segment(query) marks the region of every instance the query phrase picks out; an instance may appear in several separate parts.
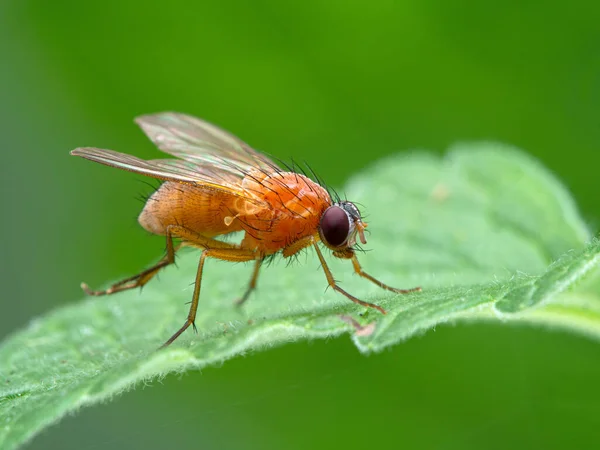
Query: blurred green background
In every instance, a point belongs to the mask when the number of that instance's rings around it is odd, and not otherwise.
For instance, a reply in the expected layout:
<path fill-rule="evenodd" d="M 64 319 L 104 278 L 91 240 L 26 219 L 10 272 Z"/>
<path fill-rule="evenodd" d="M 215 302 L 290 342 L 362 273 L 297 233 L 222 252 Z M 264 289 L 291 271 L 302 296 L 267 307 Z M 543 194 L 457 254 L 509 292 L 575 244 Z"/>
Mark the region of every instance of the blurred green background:
<path fill-rule="evenodd" d="M 597 229 L 600 203 L 597 186 L 600 134 L 597 107 L 600 102 L 600 3 L 591 1 L 547 2 L 534 0 L 493 2 L 471 1 L 227 1 L 80 1 L 4 0 L 0 6 L 0 107 L 2 134 L 2 278 L 1 337 L 25 325 L 31 317 L 83 298 L 78 285 L 83 279 L 94 286 L 134 273 L 162 255 L 164 240 L 147 235 L 134 220 L 142 205 L 135 197 L 148 189 L 136 176 L 69 157 L 68 150 L 85 145 L 109 148 L 149 158 L 159 155 L 131 121 L 136 115 L 171 109 L 197 115 L 229 129 L 257 148 L 283 158 L 306 159 L 329 183 L 340 187 L 346 178 L 380 156 L 417 147 L 441 151 L 458 140 L 494 139 L 514 144 L 538 157 L 567 184 L 593 229 Z M 331 341 L 294 344 L 181 376 L 171 376 L 68 418 L 36 438 L 29 449 L 156 448 L 417 448 L 421 449 L 590 448 L 600 439 L 600 345 L 580 337 L 545 330 L 492 325 L 443 326 L 381 354 L 363 358 L 346 337 Z M 140 326 L 152 326 L 140 310 Z"/>

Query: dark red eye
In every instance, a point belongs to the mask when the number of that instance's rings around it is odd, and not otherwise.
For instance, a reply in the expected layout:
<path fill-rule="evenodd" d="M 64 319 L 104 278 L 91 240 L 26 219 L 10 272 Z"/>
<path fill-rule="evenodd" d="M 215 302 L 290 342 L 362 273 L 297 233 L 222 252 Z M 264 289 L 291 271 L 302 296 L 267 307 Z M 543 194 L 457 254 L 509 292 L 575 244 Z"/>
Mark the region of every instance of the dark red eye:
<path fill-rule="evenodd" d="M 347 239 L 349 234 L 350 226 L 348 215 L 341 207 L 335 206 L 331 206 L 326 210 L 321 219 L 320 224 L 322 236 L 328 244 L 334 247 L 342 245 Z"/>

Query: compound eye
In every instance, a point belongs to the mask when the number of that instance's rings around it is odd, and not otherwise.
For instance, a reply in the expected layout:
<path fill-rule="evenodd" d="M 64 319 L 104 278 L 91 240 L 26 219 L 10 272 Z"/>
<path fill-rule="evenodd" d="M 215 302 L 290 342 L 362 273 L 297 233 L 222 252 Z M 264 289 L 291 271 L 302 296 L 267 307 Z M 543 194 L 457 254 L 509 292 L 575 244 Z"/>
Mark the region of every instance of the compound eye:
<path fill-rule="evenodd" d="M 323 238 L 325 239 L 328 244 L 334 247 L 341 246 L 348 238 L 350 230 L 350 221 L 347 213 L 341 207 L 335 206 L 331 206 L 326 210 L 321 219 L 320 225 Z"/>

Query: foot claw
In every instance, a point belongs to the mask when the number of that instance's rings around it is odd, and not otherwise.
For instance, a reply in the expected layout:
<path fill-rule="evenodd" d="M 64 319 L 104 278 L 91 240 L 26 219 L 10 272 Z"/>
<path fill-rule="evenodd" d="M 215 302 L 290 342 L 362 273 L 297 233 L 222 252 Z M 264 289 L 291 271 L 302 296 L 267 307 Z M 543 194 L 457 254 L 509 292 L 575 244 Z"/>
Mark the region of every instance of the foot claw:
<path fill-rule="evenodd" d="M 407 294 L 417 292 L 421 292 L 423 288 L 419 287 L 414 287 L 416 288 L 406 289 L 401 289 L 393 288 L 392 291 L 398 293 L 403 294 Z"/>
<path fill-rule="evenodd" d="M 383 315 L 387 315 L 387 311 L 384 308 L 377 305 L 374 305 L 374 308 L 381 312 Z"/>

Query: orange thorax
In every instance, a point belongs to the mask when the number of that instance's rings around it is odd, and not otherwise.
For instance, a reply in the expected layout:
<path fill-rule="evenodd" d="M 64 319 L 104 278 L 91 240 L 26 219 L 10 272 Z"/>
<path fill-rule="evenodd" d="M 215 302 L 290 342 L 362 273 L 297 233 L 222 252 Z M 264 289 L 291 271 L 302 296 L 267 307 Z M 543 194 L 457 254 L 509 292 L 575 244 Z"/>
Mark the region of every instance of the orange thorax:
<path fill-rule="evenodd" d="M 243 179 L 242 186 L 245 190 L 252 193 L 256 198 L 268 204 L 269 208 L 254 208 L 248 204 L 241 208 L 237 218 L 246 234 L 241 244 L 243 248 L 255 249 L 267 255 L 274 253 L 288 246 L 299 239 L 318 233 L 318 227 L 322 214 L 331 204 L 331 199 L 327 191 L 321 186 L 302 174 L 290 172 L 276 172 L 270 175 L 254 170 Z"/>

